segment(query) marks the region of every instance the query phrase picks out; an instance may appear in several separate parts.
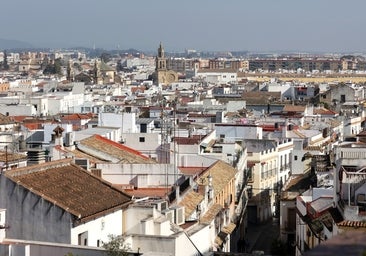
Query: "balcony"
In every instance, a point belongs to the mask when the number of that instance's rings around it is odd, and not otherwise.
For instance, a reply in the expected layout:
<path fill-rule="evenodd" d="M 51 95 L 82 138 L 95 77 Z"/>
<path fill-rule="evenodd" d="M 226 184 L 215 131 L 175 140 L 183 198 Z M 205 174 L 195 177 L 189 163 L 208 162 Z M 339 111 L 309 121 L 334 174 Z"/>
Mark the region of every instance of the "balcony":
<path fill-rule="evenodd" d="M 289 164 L 285 164 L 281 166 L 280 167 L 280 172 L 282 172 L 290 169 L 291 165 L 291 163 L 287 163 Z"/>
<path fill-rule="evenodd" d="M 272 168 L 272 169 L 262 172 L 261 173 L 261 179 L 265 179 L 270 178 L 276 175 L 277 171 L 277 168 Z"/>

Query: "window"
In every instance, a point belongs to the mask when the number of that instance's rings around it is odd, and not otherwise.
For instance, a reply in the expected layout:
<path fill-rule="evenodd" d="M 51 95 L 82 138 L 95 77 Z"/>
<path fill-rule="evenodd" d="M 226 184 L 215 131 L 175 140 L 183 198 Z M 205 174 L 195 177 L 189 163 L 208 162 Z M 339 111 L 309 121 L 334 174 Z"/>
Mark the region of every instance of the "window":
<path fill-rule="evenodd" d="M 346 101 L 346 96 L 345 95 L 341 95 L 341 103 L 347 102 Z"/>
<path fill-rule="evenodd" d="M 248 170 L 248 174 L 247 172 L 248 178 L 248 180 L 252 181 L 253 179 L 253 169 L 252 168 L 254 167 L 249 167 Z"/>
<path fill-rule="evenodd" d="M 145 142 L 145 137 L 139 137 L 139 142 Z"/>
<path fill-rule="evenodd" d="M 140 124 L 140 132 L 142 133 L 146 133 L 147 131 L 147 124 Z"/>
<path fill-rule="evenodd" d="M 88 233 L 87 231 L 79 234 L 78 235 L 78 245 L 88 245 Z"/>

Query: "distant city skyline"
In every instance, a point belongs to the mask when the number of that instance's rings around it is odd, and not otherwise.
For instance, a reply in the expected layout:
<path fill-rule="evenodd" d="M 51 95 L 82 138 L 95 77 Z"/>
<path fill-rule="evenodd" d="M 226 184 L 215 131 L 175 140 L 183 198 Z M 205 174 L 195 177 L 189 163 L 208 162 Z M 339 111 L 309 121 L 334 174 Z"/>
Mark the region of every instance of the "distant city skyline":
<path fill-rule="evenodd" d="M 366 22 L 364 14 L 366 2 L 362 0 L 347 1 L 335 0 L 310 1 L 270 0 L 246 1 L 239 0 L 225 1 L 214 0 L 206 1 L 187 0 L 183 2 L 163 0 L 150 1 L 136 0 L 127 2 L 118 0 L 99 1 L 91 0 L 65 0 L 56 2 L 43 0 L 5 0 L 2 4 L 2 12 L 0 16 L 2 27 L 0 38 L 23 41 L 36 47 L 59 48 L 80 47 L 112 49 L 127 49 L 132 48 L 144 51 L 155 51 L 161 41 L 168 52 L 181 52 L 187 49 L 194 49 L 198 51 L 237 51 L 270 52 L 296 51 L 301 52 L 366 52 L 366 35 L 362 33 Z"/>

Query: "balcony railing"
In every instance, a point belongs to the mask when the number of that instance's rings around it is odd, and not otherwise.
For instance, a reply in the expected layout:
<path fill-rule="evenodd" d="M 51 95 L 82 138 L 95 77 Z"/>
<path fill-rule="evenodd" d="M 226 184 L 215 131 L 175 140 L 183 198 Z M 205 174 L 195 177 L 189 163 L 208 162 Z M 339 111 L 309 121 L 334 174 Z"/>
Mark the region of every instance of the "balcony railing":
<path fill-rule="evenodd" d="M 287 171 L 285 170 L 290 169 L 291 163 L 286 163 L 288 164 L 285 164 L 281 166 L 280 167 L 280 171 L 282 172 L 283 171 Z"/>
<path fill-rule="evenodd" d="M 262 172 L 261 173 L 261 179 L 266 179 L 276 175 L 277 171 L 277 168 L 272 168 L 272 169 Z"/>

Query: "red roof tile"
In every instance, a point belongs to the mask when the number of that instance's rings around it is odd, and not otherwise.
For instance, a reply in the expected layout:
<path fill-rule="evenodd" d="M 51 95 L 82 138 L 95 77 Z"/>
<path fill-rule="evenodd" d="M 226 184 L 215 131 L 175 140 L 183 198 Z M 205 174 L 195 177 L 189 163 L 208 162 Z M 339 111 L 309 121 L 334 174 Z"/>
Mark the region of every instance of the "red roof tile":
<path fill-rule="evenodd" d="M 315 108 L 314 107 L 313 114 L 328 115 L 334 115 L 338 114 L 337 112 L 324 108 Z"/>
<path fill-rule="evenodd" d="M 103 137 L 99 135 L 94 135 L 80 141 L 79 144 L 80 144 L 98 151 L 106 153 L 121 160 L 122 162 L 135 163 L 155 163 L 154 160 L 144 155 L 140 152 L 124 145 L 113 141 Z"/>
<path fill-rule="evenodd" d="M 50 162 L 34 166 L 30 166 L 5 172 L 6 177 L 43 198 L 57 205 L 66 211 L 82 219 L 108 212 L 118 208 L 124 207 L 131 202 L 131 197 L 122 191 L 114 187 L 109 183 L 86 171 L 79 166 L 74 164 L 69 159 Z"/>
<path fill-rule="evenodd" d="M 208 167 L 178 167 L 182 174 L 183 173 L 185 175 L 198 175 L 204 171 L 208 169 Z"/>
<path fill-rule="evenodd" d="M 285 112 L 301 112 L 301 113 L 305 111 L 306 107 L 307 106 L 297 105 L 285 105 L 282 111 Z"/>
<path fill-rule="evenodd" d="M 90 119 L 90 116 L 89 116 L 85 114 L 72 114 L 70 115 L 65 115 L 62 117 L 60 118 L 63 120 L 77 120 L 86 119 Z"/>
<path fill-rule="evenodd" d="M 129 189 L 124 189 L 125 192 L 130 195 L 139 198 L 147 197 L 154 198 L 165 198 L 168 193 L 170 193 L 170 188 L 164 187 L 161 187 L 157 188 L 147 188 Z"/>

